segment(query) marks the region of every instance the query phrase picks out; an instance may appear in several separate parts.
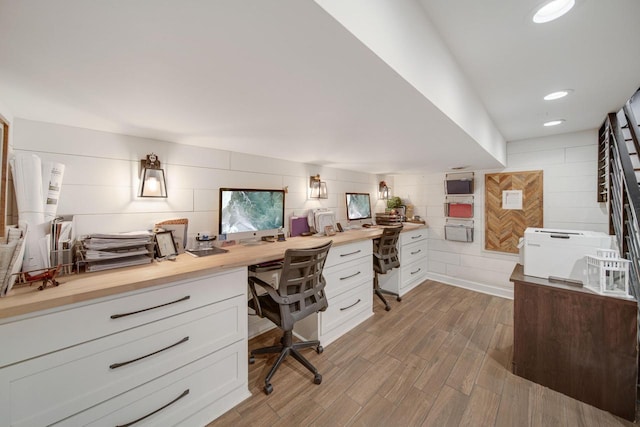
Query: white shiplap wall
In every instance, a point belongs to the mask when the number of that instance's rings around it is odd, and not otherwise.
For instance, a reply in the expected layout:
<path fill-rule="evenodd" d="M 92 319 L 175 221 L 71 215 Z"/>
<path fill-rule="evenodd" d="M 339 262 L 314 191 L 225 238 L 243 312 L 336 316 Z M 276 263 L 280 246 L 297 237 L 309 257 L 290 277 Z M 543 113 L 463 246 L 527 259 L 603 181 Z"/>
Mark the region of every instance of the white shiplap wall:
<path fill-rule="evenodd" d="M 64 163 L 66 167 L 58 211 L 58 215 L 76 215 L 76 234 L 81 235 L 97 232 L 113 232 L 149 229 L 158 221 L 175 218 L 189 218 L 189 236 L 194 237 L 197 232 L 208 231 L 217 235 L 218 207 L 218 191 L 219 187 L 278 188 L 289 187 L 286 196 L 286 217 L 305 214 L 308 209 L 322 207 L 334 210 L 339 221 L 346 217 L 344 192 L 371 192 L 374 208 L 377 200 L 377 177 L 373 175 L 238 153 L 177 144 L 169 142 L 21 119 L 14 119 L 13 125 L 12 151 L 38 154 L 42 159 Z M 167 175 L 168 199 L 144 199 L 136 197 L 138 184 L 139 160 L 154 151 L 159 157 Z M 308 177 L 318 173 L 328 184 L 329 200 L 307 200 Z"/>
<path fill-rule="evenodd" d="M 425 217 L 430 227 L 429 252 L 429 274 L 432 279 L 501 296 L 512 297 L 513 289 L 509 277 L 515 265 L 519 260 L 519 256 L 484 250 L 484 173 L 533 170 L 543 170 L 544 190 L 544 227 L 608 232 L 608 218 L 605 204 L 599 204 L 596 197 L 597 185 L 597 130 L 568 134 L 510 142 L 507 146 L 507 168 L 502 171 L 475 171 L 475 204 L 474 208 L 475 234 L 473 243 L 452 242 L 444 240 L 444 174 L 418 175 L 400 175 L 393 177 L 393 193 L 414 204 L 415 214 Z"/>

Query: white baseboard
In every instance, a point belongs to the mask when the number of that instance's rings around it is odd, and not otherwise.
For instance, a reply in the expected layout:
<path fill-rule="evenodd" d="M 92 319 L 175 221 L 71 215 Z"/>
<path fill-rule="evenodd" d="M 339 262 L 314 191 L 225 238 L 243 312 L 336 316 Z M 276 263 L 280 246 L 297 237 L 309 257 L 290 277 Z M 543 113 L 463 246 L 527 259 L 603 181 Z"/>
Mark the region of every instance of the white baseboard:
<path fill-rule="evenodd" d="M 430 272 L 427 275 L 427 279 L 437 281 L 442 283 L 467 289 L 491 295 L 513 300 L 514 296 L 513 289 L 507 289 L 467 280 Z"/>

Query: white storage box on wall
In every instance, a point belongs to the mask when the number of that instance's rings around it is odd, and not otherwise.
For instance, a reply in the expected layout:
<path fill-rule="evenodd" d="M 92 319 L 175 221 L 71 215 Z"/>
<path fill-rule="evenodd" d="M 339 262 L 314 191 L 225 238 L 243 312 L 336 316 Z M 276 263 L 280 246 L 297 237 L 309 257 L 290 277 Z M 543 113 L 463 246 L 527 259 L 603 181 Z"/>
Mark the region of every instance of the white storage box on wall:
<path fill-rule="evenodd" d="M 522 249 L 523 255 L 524 275 L 546 278 L 551 277 L 578 281 L 587 284 L 587 270 L 586 255 L 596 255 L 598 249 L 610 249 L 612 244 L 612 237 L 604 233 L 591 231 L 547 229 L 541 228 L 526 228 Z"/>

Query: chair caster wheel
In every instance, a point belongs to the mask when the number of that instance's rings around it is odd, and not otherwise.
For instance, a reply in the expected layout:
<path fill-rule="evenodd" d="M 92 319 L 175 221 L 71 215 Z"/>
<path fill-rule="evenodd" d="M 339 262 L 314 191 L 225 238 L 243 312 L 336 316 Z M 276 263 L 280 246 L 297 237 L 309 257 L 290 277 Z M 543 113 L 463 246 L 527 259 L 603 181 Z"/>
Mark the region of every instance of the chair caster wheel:
<path fill-rule="evenodd" d="M 389 306 L 385 306 L 385 311 L 390 311 L 391 309 L 391 307 Z"/>
<path fill-rule="evenodd" d="M 269 383 L 265 385 L 264 390 L 267 395 L 271 394 L 273 391 L 273 386 Z"/>
<path fill-rule="evenodd" d="M 317 354 L 319 354 L 323 353 L 324 350 L 322 346 L 319 345 L 316 349 Z"/>
<path fill-rule="evenodd" d="M 255 362 L 255 358 L 254 356 L 250 356 L 248 361 L 250 365 L 251 364 L 254 364 Z"/>
<path fill-rule="evenodd" d="M 322 375 L 320 374 L 315 374 L 314 379 L 314 384 L 321 384 L 322 380 Z"/>
<path fill-rule="evenodd" d="M 399 302 L 403 301 L 401 300 L 403 299 L 399 296 L 395 299 Z"/>

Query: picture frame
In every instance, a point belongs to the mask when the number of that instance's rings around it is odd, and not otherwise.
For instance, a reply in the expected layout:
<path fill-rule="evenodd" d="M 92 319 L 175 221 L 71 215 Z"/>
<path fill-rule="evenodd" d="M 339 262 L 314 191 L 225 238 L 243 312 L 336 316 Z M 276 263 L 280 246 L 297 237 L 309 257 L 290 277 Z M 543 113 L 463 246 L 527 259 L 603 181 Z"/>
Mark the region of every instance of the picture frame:
<path fill-rule="evenodd" d="M 183 253 L 187 246 L 188 233 L 188 219 L 185 218 L 166 220 L 155 224 L 155 227 L 164 231 L 173 231 L 173 237 L 175 242 L 177 246 L 178 254 Z"/>
<path fill-rule="evenodd" d="M 164 258 L 173 256 L 177 256 L 178 252 L 175 241 L 173 237 L 173 233 L 170 231 L 162 231 L 155 233 L 156 256 L 159 258 Z"/>
<path fill-rule="evenodd" d="M 332 236 L 336 234 L 336 232 L 333 226 L 331 225 L 327 225 L 326 227 L 325 225 L 324 231 L 326 236 Z"/>

